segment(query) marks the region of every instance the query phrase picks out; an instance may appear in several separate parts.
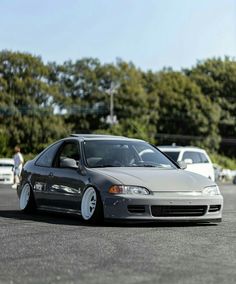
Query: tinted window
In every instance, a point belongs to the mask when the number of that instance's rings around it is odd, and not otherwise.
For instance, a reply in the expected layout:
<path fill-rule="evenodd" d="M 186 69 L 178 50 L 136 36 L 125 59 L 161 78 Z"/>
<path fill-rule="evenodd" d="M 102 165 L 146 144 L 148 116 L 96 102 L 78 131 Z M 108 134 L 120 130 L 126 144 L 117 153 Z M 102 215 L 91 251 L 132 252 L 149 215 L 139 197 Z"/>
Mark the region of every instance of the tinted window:
<path fill-rule="evenodd" d="M 62 143 L 57 143 L 51 146 L 45 151 L 43 153 L 38 159 L 36 162 L 36 164 L 37 166 L 50 167 L 52 166 L 52 163 L 56 153 L 59 148 L 59 147 L 61 144 Z"/>
<path fill-rule="evenodd" d="M 182 160 L 183 158 L 183 160 L 187 159 L 191 159 L 193 162 L 194 163 L 202 163 L 201 157 L 199 152 L 189 151 L 185 151 L 187 152 L 184 152 Z"/>
<path fill-rule="evenodd" d="M 14 167 L 14 164 L 9 164 L 5 163 L 7 164 L 3 163 L 0 163 L 0 167 Z"/>
<path fill-rule="evenodd" d="M 104 141 L 98 140 L 100 141 L 87 141 L 84 143 L 85 155 L 86 160 L 89 167 L 150 167 L 173 168 L 177 168 L 174 164 L 160 152 L 155 148 L 147 143 L 143 142 L 135 141 L 117 141 L 111 140 Z"/>
<path fill-rule="evenodd" d="M 57 166 L 60 167 L 62 161 L 68 159 L 72 159 L 76 161 L 78 161 L 80 160 L 79 149 L 78 144 L 75 142 L 66 142 L 63 146 L 60 152 L 58 159 Z"/>
<path fill-rule="evenodd" d="M 198 153 L 200 154 L 202 163 L 209 163 L 209 161 L 205 154 L 203 153 Z"/>
<path fill-rule="evenodd" d="M 172 160 L 177 162 L 178 158 L 180 152 L 172 151 L 174 152 L 164 151 L 163 151 L 166 155 L 172 159 Z"/>

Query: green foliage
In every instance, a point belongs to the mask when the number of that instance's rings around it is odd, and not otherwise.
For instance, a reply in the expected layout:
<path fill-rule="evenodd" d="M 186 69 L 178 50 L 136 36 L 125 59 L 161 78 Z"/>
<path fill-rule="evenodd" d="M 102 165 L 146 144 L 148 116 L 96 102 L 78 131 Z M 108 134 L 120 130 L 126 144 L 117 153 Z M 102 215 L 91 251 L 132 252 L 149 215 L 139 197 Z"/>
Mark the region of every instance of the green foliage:
<path fill-rule="evenodd" d="M 212 103 L 209 98 L 205 97 L 201 92 L 200 88 L 185 75 L 180 72 L 168 71 L 164 71 L 157 74 L 156 75 L 158 79 L 156 85 L 156 95 L 159 99 L 159 118 L 156 125 L 158 133 L 172 133 L 180 135 L 188 135 L 194 138 L 189 140 L 189 144 L 197 143 L 195 137 L 193 136 L 204 137 L 204 140 L 198 141 L 199 146 L 209 147 L 215 149 L 219 148 L 219 139 L 217 126 L 220 117 L 219 108 L 216 104 Z"/>
<path fill-rule="evenodd" d="M 221 155 L 217 153 L 212 153 L 211 152 L 210 157 L 213 163 L 217 164 L 223 168 L 234 170 L 236 170 L 236 159 L 233 159 L 223 155 Z"/>
<path fill-rule="evenodd" d="M 11 154 L 8 148 L 8 140 L 7 131 L 4 129 L 0 129 L 0 157 L 4 157 L 12 155 Z"/>
<path fill-rule="evenodd" d="M 192 80 L 200 87 L 203 94 L 210 99 L 211 103 L 217 105 L 220 110 L 220 119 L 217 125 L 221 137 L 236 137 L 236 64 L 235 60 L 225 57 L 224 59 L 218 58 L 209 59 L 205 61 L 199 61 L 197 65 L 190 70 L 185 70 L 185 72 L 189 77 Z M 226 153 L 230 156 L 235 155 L 235 148 L 230 148 L 222 144 L 220 150 Z"/>
<path fill-rule="evenodd" d="M 24 164 L 25 163 L 30 160 L 34 159 L 36 155 L 35 153 L 23 153 L 24 160 Z"/>
<path fill-rule="evenodd" d="M 7 136 L 9 140 L 9 148 L 13 148 L 16 144 L 20 144 L 24 152 L 34 151 L 38 151 L 51 141 L 65 135 L 68 132 L 64 124 L 63 118 L 54 114 L 55 97 L 59 91 L 56 85 L 52 82 L 50 78 L 52 71 L 49 66 L 44 64 L 40 58 L 24 53 L 15 53 L 8 51 L 2 51 L 0 54 L 0 76 L 1 80 L 0 85 L 0 125 L 5 127 Z"/>
<path fill-rule="evenodd" d="M 123 136 L 145 140 L 151 143 L 155 143 L 154 130 L 151 126 L 147 126 L 147 121 L 145 121 L 145 117 L 141 119 L 126 119 L 119 121 L 119 123 L 110 127 L 106 129 L 100 129 L 96 131 L 95 132 L 95 133 L 102 134 L 107 134 Z"/>
<path fill-rule="evenodd" d="M 235 147 L 226 147 L 222 138 L 236 137 L 236 62 L 230 58 L 220 59 L 215 58 L 200 62 L 192 69 L 176 72 L 171 69 L 164 69 L 160 72 L 142 71 L 133 64 L 118 60 L 113 64 L 102 64 L 98 59 L 90 58 L 84 58 L 74 62 L 68 61 L 60 65 L 53 63 L 44 64 L 41 58 L 27 53 L 5 51 L 0 51 L 0 155 L 11 155 L 13 147 L 19 143 L 24 153 L 37 153 L 50 143 L 73 132 L 82 133 L 107 133 L 139 138 L 158 144 L 166 144 L 173 142 L 184 145 L 192 145 L 204 147 L 213 151 L 218 151 L 231 157 L 236 157 Z M 107 122 L 107 117 L 110 113 L 110 103 L 111 91 L 114 95 L 114 112 L 119 122 L 111 127 Z M 170 141 L 167 135 L 176 137 L 177 141 Z"/>
<path fill-rule="evenodd" d="M 109 93 L 114 85 L 116 88 L 114 98 L 114 110 L 119 119 L 135 118 L 148 113 L 147 97 L 142 84 L 142 77 L 140 71 L 135 68 L 133 64 L 128 64 L 122 61 L 118 61 L 116 65 L 110 64 L 101 65 L 97 59 L 86 58 L 73 63 L 70 61 L 59 67 L 59 80 L 63 97 L 60 103 L 61 109 L 65 109 L 67 113 L 66 121 L 73 125 L 73 131 L 83 131 L 88 130 L 93 131 L 97 129 L 104 128 L 104 119 L 109 113 L 110 96 Z"/>

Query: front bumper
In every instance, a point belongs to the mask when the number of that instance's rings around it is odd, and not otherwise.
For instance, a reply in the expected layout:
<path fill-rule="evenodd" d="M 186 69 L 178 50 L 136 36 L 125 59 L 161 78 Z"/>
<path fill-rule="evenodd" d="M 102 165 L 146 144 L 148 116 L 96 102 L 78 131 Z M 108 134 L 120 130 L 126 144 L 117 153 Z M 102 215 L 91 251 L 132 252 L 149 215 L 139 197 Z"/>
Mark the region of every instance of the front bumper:
<path fill-rule="evenodd" d="M 103 202 L 104 210 L 104 217 L 107 219 L 118 219 L 135 220 L 170 221 L 189 221 L 206 222 L 213 221 L 218 222 L 222 220 L 223 198 L 221 195 L 211 196 L 187 196 L 181 195 L 180 197 L 177 193 L 163 194 L 155 193 L 151 195 L 142 196 L 118 195 L 106 195 Z M 188 211 L 174 214 L 173 212 L 170 214 L 163 214 L 164 211 L 160 211 L 160 217 L 157 208 L 167 208 L 167 213 L 171 211 L 171 208 L 176 208 L 181 211 L 184 207 Z M 194 216 L 193 212 L 189 213 L 188 208 L 198 208 L 203 208 L 199 216 Z"/>

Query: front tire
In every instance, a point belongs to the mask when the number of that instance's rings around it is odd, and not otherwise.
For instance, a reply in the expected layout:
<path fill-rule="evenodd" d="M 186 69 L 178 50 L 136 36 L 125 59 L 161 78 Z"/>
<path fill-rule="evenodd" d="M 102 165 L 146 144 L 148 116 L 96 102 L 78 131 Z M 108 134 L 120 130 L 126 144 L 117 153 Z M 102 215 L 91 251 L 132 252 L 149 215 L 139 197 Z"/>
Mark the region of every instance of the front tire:
<path fill-rule="evenodd" d="M 103 208 L 101 200 L 100 195 L 93 187 L 88 187 L 85 191 L 82 198 L 81 207 L 81 214 L 84 222 L 91 223 L 95 224 L 100 223 L 103 221 Z"/>
<path fill-rule="evenodd" d="M 33 193 L 29 184 L 27 182 L 23 187 L 22 191 L 21 191 L 19 203 L 20 207 L 20 210 L 26 213 L 31 213 L 35 211 L 36 207 L 34 198 Z"/>

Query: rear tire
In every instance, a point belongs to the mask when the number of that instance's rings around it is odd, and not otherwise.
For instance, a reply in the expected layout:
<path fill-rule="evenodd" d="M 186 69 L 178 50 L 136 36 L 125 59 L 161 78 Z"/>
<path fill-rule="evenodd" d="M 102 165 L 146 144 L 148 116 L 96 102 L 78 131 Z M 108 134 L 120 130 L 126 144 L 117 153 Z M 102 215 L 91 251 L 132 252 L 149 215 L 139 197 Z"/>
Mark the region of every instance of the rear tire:
<path fill-rule="evenodd" d="M 27 182 L 23 187 L 22 191 L 21 191 L 19 203 L 20 203 L 20 210 L 26 213 L 31 213 L 35 211 L 36 210 L 36 206 L 34 196 L 31 188 L 29 184 Z"/>
<path fill-rule="evenodd" d="M 94 224 L 98 224 L 102 223 L 104 216 L 103 212 L 103 208 L 101 198 L 99 192 L 98 192 L 92 187 L 88 187 L 84 192 L 81 203 L 81 212 L 82 218 L 84 222 Z"/>

